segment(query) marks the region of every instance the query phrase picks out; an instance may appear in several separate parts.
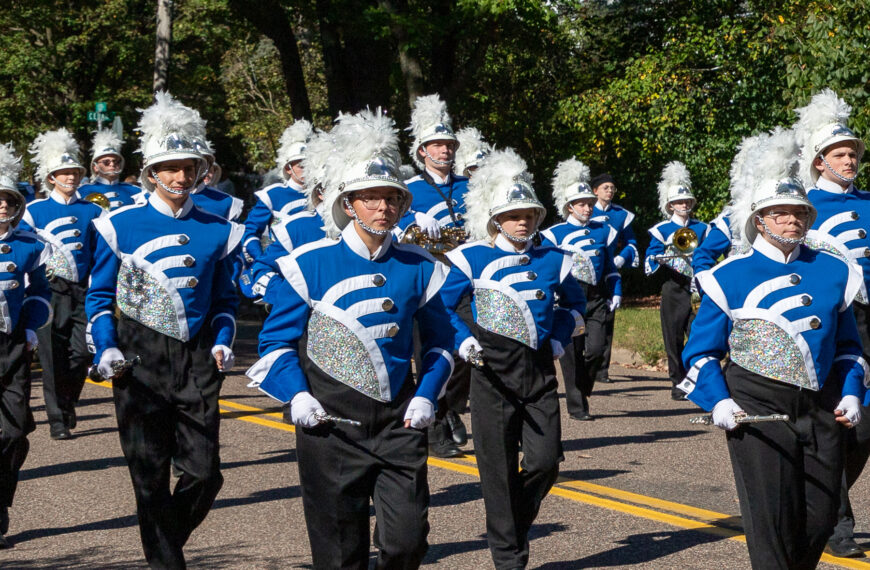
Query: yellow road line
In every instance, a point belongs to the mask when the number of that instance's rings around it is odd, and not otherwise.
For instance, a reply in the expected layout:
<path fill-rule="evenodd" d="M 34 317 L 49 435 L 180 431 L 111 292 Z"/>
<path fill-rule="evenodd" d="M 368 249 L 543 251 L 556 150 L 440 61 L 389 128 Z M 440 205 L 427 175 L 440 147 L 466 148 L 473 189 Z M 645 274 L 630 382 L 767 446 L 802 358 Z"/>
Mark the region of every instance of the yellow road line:
<path fill-rule="evenodd" d="M 746 537 L 741 531 L 712 523 L 733 519 L 733 516 L 600 485 L 581 481 L 560 481 L 551 489 L 550 494 L 581 503 L 642 518 L 697 531 L 745 543 Z M 264 416 L 282 418 L 282 414 L 228 400 L 219 400 L 220 406 L 240 411 L 251 412 L 256 415 L 239 416 L 231 418 L 272 428 L 295 433 L 294 426 L 260 417 Z M 427 463 L 434 467 L 445 469 L 479 478 L 476 460 L 472 455 L 449 460 L 430 457 Z M 870 563 L 823 554 L 821 561 L 846 568 L 870 569 Z M 103 387 L 111 387 L 111 383 L 87 381 Z M 677 513 L 695 517 L 689 518 L 669 513 Z M 221 413 L 232 413 L 223 408 Z M 659 510 L 644 507 L 653 507 Z"/>

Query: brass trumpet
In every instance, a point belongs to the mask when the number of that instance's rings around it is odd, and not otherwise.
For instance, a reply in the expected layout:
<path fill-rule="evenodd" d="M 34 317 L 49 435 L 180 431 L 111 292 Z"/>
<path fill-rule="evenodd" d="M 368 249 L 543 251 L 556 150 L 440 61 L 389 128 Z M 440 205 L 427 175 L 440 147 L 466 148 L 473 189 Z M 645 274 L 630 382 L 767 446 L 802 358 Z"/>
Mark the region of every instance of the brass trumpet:
<path fill-rule="evenodd" d="M 692 256 L 699 243 L 698 237 L 695 231 L 689 228 L 680 228 L 675 232 L 671 243 L 667 245 L 665 254 L 655 256 L 655 261 L 669 266 L 679 273 L 691 278 L 693 274 L 691 263 Z"/>
<path fill-rule="evenodd" d="M 438 239 L 432 239 L 416 225 L 410 227 L 406 230 L 402 239 L 402 243 L 410 243 L 422 247 L 434 255 L 443 255 L 447 253 L 465 242 L 468 236 L 464 229 L 459 227 L 441 227 L 441 237 Z"/>
<path fill-rule="evenodd" d="M 85 200 L 95 204 L 108 211 L 110 208 L 110 202 L 108 198 L 103 194 L 99 192 L 93 192 L 84 197 Z"/>
<path fill-rule="evenodd" d="M 681 253 L 685 255 L 691 255 L 698 246 L 699 242 L 698 237 L 695 231 L 687 227 L 676 230 L 674 234 L 672 242 L 675 248 Z"/>

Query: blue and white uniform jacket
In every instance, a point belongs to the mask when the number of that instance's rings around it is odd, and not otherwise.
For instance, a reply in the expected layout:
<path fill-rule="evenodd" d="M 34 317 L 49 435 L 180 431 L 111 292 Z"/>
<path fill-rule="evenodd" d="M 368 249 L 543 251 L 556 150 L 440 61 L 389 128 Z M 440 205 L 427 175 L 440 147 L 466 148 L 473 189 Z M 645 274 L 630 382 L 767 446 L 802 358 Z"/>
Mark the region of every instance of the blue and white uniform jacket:
<path fill-rule="evenodd" d="M 612 244 L 614 257 L 618 255 L 625 259 L 625 265 L 632 267 L 639 267 L 640 258 L 637 246 L 637 241 L 631 225 L 635 217 L 633 213 L 616 204 L 610 204 L 607 209 L 601 209 L 597 202 L 593 209 L 591 221 L 606 222 L 617 231 L 617 240 Z M 615 247 L 622 247 L 621 251 L 617 253 Z"/>
<path fill-rule="evenodd" d="M 820 177 L 815 188 L 809 190 L 808 197 L 817 210 L 817 217 L 812 227 L 808 232 L 806 242 L 810 247 L 827 251 L 842 259 L 856 263 L 862 270 L 865 287 L 859 292 L 856 302 L 863 304 L 869 303 L 867 291 L 870 287 L 870 193 L 856 189 L 852 184 L 845 191 L 837 184 Z"/>
<path fill-rule="evenodd" d="M 235 317 L 238 300 L 232 281 L 233 254 L 241 242 L 244 227 L 198 209 L 190 198 L 176 214 L 155 193 L 146 202 L 118 209 L 95 223 L 99 234 L 92 282 L 86 298 L 86 309 L 97 362 L 105 348 L 118 347 L 113 309 L 115 305 L 126 316 L 164 335 L 185 342 L 196 336 L 204 325 L 209 324 L 215 337 L 214 344 L 232 347 L 235 331 Z"/>
<path fill-rule="evenodd" d="M 205 186 L 191 192 L 190 196 L 196 206 L 203 211 L 211 213 L 232 222 L 236 222 L 240 218 L 244 205 L 243 201 L 211 186 Z"/>
<path fill-rule="evenodd" d="M 256 199 L 255 205 L 249 212 L 245 222 L 244 250 L 252 259 L 257 259 L 263 252 L 261 237 L 266 229 L 278 225 L 288 216 L 305 210 L 308 204 L 308 199 L 302 191 L 302 186 L 293 180 L 289 180 L 285 183 L 278 183 L 270 185 L 255 193 Z"/>
<path fill-rule="evenodd" d="M 863 400 L 868 367 L 862 356 L 862 348 L 851 304 L 862 284 L 862 277 L 858 269 L 827 253 L 799 245 L 787 256 L 759 235 L 748 252 L 732 256 L 714 268 L 697 276 L 705 293 L 682 357 L 689 373 L 679 386 L 695 404 L 709 411 L 721 400 L 730 397 L 719 361 L 730 353 L 730 360 L 743 368 L 772 380 L 818 391 L 834 370 L 837 381 L 843 381 L 842 395 L 854 395 Z"/>
<path fill-rule="evenodd" d="M 594 286 L 606 281 L 608 296 L 622 295 L 621 277 L 613 261 L 613 248 L 619 234 L 613 227 L 605 223 L 591 220 L 585 225 L 571 215 L 566 221 L 541 232 L 546 244 L 555 246 L 569 253 L 572 258 L 572 273 L 579 281 Z"/>
<path fill-rule="evenodd" d="M 276 240 L 268 246 L 264 252 L 253 263 L 248 276 L 251 282 L 251 289 L 254 298 L 264 297 L 271 279 L 279 273 L 278 259 L 287 255 L 300 246 L 325 238 L 326 234 L 323 228 L 323 221 L 318 211 L 303 210 L 283 219 L 281 223 L 272 227 L 272 232 Z"/>
<path fill-rule="evenodd" d="M 93 264 L 96 236 L 93 221 L 102 216 L 105 212 L 97 205 L 74 196 L 67 201 L 59 192 L 53 190 L 48 198 L 36 200 L 28 204 L 19 226 L 20 230 L 33 231 L 42 239 L 52 245 L 51 255 L 46 264 L 46 272 L 51 277 L 61 278 L 73 282 L 79 282 L 87 278 Z"/>
<path fill-rule="evenodd" d="M 741 243 L 733 237 L 730 226 L 730 209 L 726 209 L 710 223 L 709 231 L 703 241 L 695 250 L 692 257 L 692 266 L 694 275 L 713 267 L 721 256 L 727 256 L 732 253 L 736 253 Z"/>
<path fill-rule="evenodd" d="M 36 193 L 35 189 L 31 184 L 27 182 L 23 182 L 19 181 L 17 184 L 17 188 L 20 193 L 25 197 L 25 203 L 28 204 L 36 199 Z"/>
<path fill-rule="evenodd" d="M 79 187 L 77 191 L 79 196 L 84 199 L 91 193 L 96 192 L 103 194 L 109 200 L 110 210 L 111 211 L 123 206 L 131 205 L 140 200 L 145 200 L 145 195 L 142 188 L 129 184 L 117 181 L 111 183 L 97 176 L 93 182 Z"/>
<path fill-rule="evenodd" d="M 51 292 L 45 273 L 45 265 L 52 253 L 52 246 L 43 241 L 34 232 L 11 228 L 0 237 L 0 333 L 10 334 L 14 331 L 19 322 L 23 321 L 24 328 L 34 331 L 48 323 L 51 317 Z"/>
<path fill-rule="evenodd" d="M 298 392 L 310 390 L 297 353 L 299 339 L 307 332 L 307 357 L 322 371 L 337 381 L 377 401 L 391 402 L 408 379 L 413 348 L 413 323 L 415 319 L 420 328 L 423 355 L 416 394 L 435 403 L 453 369 L 454 329 L 439 292 L 448 268 L 417 246 L 397 243 L 390 234 L 373 256 L 350 223 L 337 240 L 325 239 L 298 247 L 289 255 L 279 259 L 280 277 L 275 277 L 269 293 L 274 295 L 274 303 L 259 336 L 259 361 L 247 371 L 251 384 L 281 402 L 289 402 Z"/>
<path fill-rule="evenodd" d="M 414 223 L 414 214 L 420 211 L 436 219 L 441 227 L 464 227 L 465 205 L 465 196 L 467 192 L 468 178 L 450 173 L 446 179 L 442 179 L 438 174 L 427 171 L 428 175 L 432 177 L 435 186 L 431 185 L 420 175 L 407 179 L 406 184 L 413 195 L 413 201 L 410 209 L 401 219 L 398 226 L 402 231 Z M 452 207 L 454 218 L 450 213 Z"/>
<path fill-rule="evenodd" d="M 537 247 L 528 242 L 524 251 L 520 252 L 500 233 L 493 244 L 487 241 L 476 241 L 463 245 L 446 254 L 452 265 L 441 294 L 448 308 L 454 309 L 465 295 L 473 294 L 471 306 L 474 320 L 481 328 L 521 343 L 535 350 L 543 346 L 552 338 L 567 346 L 572 336 L 581 332 L 586 305 L 586 300 L 582 288 L 571 273 L 572 263 L 571 256 L 558 248 L 545 245 Z M 461 343 L 473 335 L 463 321 L 454 313 L 450 315 L 457 332 L 455 349 L 459 350 Z M 558 294 L 558 306 L 554 302 Z"/>
<path fill-rule="evenodd" d="M 651 239 L 646 251 L 644 267 L 646 275 L 651 275 L 659 269 L 660 263 L 654 258 L 659 255 L 673 254 L 672 247 L 673 235 L 680 228 L 687 227 L 695 232 L 700 246 L 704 241 L 709 230 L 709 224 L 690 218 L 684 223 L 673 215 L 670 219 L 657 224 L 648 230 Z M 672 270 L 689 278 L 693 276 L 692 266 L 689 260 L 679 257 L 663 260 L 662 265 L 666 265 Z"/>

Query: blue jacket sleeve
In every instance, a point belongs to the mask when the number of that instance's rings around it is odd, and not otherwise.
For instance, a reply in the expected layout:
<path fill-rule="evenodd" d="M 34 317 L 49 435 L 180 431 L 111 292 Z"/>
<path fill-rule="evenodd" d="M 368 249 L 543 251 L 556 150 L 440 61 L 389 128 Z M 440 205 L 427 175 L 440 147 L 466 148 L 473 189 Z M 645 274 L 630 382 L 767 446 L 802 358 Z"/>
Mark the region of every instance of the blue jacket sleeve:
<path fill-rule="evenodd" d="M 311 389 L 302 370 L 298 354 L 298 343 L 304 332 L 310 315 L 310 307 L 282 277 L 278 275 L 271 284 L 276 293 L 275 301 L 259 335 L 259 354 L 261 358 L 247 372 L 247 376 L 253 380 L 252 384 L 271 397 L 285 403 L 290 401 L 297 393 Z"/>
<path fill-rule="evenodd" d="M 468 327 L 455 311 L 456 308 L 463 297 L 473 292 L 473 285 L 466 275 L 454 265 L 450 269 L 444 284 L 442 285 L 440 293 L 444 304 L 448 310 L 452 329 L 455 330 L 455 338 L 454 351 L 458 350 L 462 342 L 473 335 Z"/>
<path fill-rule="evenodd" d="M 604 248 L 603 252 L 605 256 L 605 259 L 603 271 L 603 276 L 606 281 L 608 292 L 611 297 L 616 296 L 622 296 L 622 284 L 620 274 L 614 263 L 614 258 L 610 249 Z"/>
<path fill-rule="evenodd" d="M 664 254 L 665 250 L 664 244 L 650 232 L 650 242 L 646 252 L 644 266 L 645 274 L 650 275 L 656 272 L 659 267 L 659 263 L 655 260 L 655 256 Z"/>
<path fill-rule="evenodd" d="M 85 306 L 88 322 L 88 327 L 96 351 L 95 360 L 98 362 L 104 349 L 117 347 L 117 340 L 116 327 L 114 319 L 114 306 L 116 294 L 117 277 L 120 265 L 120 260 L 102 236 L 98 233 L 90 286 L 87 292 Z"/>
<path fill-rule="evenodd" d="M 693 322 L 688 341 L 683 352 L 683 362 L 688 372 L 686 378 L 677 386 L 687 393 L 688 399 L 707 411 L 711 411 L 715 404 L 722 400 L 730 397 L 720 363 L 729 350 L 728 340 L 733 322 L 710 297 L 705 296 Z"/>
<path fill-rule="evenodd" d="M 862 355 L 862 346 L 853 310 L 847 309 L 839 313 L 838 318 L 836 348 L 834 359 L 834 368 L 837 375 L 842 381 L 842 396 L 853 395 L 864 401 L 865 407 L 870 401 L 870 394 L 867 390 L 867 378 L 868 366 Z"/>
<path fill-rule="evenodd" d="M 264 202 L 258 198 L 253 207 L 248 214 L 245 223 L 245 229 L 242 241 L 244 250 L 251 258 L 256 259 L 263 253 L 260 241 L 260 237 L 268 225 L 272 218 L 272 212 Z"/>
<path fill-rule="evenodd" d="M 280 272 L 278 267 L 277 260 L 289 253 L 280 241 L 275 241 L 268 246 L 261 256 L 256 259 L 251 268 L 251 277 L 253 284 L 253 293 L 259 297 L 263 297 L 271 279 Z"/>
<path fill-rule="evenodd" d="M 565 347 L 569 346 L 572 336 L 579 333 L 578 327 L 581 317 L 586 313 L 586 297 L 580 284 L 569 271 L 557 288 L 559 297 L 558 306 L 554 313 L 553 327 L 551 336 L 558 341 Z"/>
<path fill-rule="evenodd" d="M 719 257 L 727 253 L 731 247 L 731 240 L 721 230 L 714 226 L 712 228 L 692 256 L 692 265 L 694 274 L 698 274 L 702 271 L 712 268 L 716 263 Z"/>
<path fill-rule="evenodd" d="M 235 250 L 223 258 L 216 267 L 211 294 L 211 302 L 208 321 L 211 326 L 214 337 L 214 345 L 221 345 L 232 347 L 235 338 L 236 326 L 235 320 L 239 301 L 233 281 L 234 266 L 238 258 L 239 246 Z"/>
<path fill-rule="evenodd" d="M 419 309 L 415 315 L 420 332 L 422 347 L 422 371 L 415 396 L 425 397 L 435 404 L 442 392 L 444 387 L 454 368 L 454 361 L 452 355 L 455 339 L 455 332 L 451 324 L 451 315 L 452 311 L 448 311 L 440 294 L 436 293 Z"/>
<path fill-rule="evenodd" d="M 626 266 L 637 267 L 639 262 L 637 246 L 637 241 L 633 230 L 629 223 L 620 233 L 620 237 L 619 242 L 625 244 L 619 255 L 624 257 Z"/>

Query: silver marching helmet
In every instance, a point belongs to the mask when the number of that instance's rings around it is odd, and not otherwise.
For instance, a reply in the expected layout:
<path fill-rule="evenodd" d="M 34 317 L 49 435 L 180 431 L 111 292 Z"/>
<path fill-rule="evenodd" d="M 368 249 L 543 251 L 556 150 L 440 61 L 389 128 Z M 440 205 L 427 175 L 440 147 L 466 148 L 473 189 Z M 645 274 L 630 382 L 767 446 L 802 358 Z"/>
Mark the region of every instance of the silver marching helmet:
<path fill-rule="evenodd" d="M 672 161 L 666 165 L 662 172 L 661 180 L 658 184 L 659 202 L 660 208 L 663 213 L 668 216 L 673 215 L 673 206 L 670 204 L 675 201 L 689 199 L 696 203 L 696 198 L 692 192 L 690 173 L 683 163 L 678 161 Z"/>
<path fill-rule="evenodd" d="M 493 150 L 491 145 L 484 141 L 479 130 L 473 127 L 466 127 L 456 132 L 456 138 L 458 143 L 454 163 L 453 170 L 456 175 L 470 177 L 471 173 L 471 169 L 479 168 L 482 162 L 489 153 Z"/>
<path fill-rule="evenodd" d="M 411 116 L 411 124 L 408 129 L 414 139 L 410 149 L 410 155 L 414 163 L 420 170 L 424 170 L 424 164 L 419 157 L 418 150 L 422 149 L 424 153 L 428 155 L 424 145 L 429 142 L 439 140 L 454 141 L 459 148 L 459 141 L 453 131 L 452 126 L 452 120 L 447 111 L 446 103 L 440 99 L 438 94 L 417 97 Z M 430 160 L 438 164 L 451 164 L 434 159 L 429 155 Z"/>
<path fill-rule="evenodd" d="M 0 217 L 0 223 L 10 223 L 13 227 L 17 226 L 23 215 L 25 210 L 25 198 L 18 188 L 17 184 L 19 175 L 22 168 L 21 159 L 15 153 L 12 143 L 8 143 L 0 146 L 0 196 L 6 196 L 15 199 L 17 203 L 14 210 L 7 212 L 6 217 Z"/>
<path fill-rule="evenodd" d="M 280 138 L 276 161 L 277 167 L 281 170 L 281 175 L 284 180 L 288 180 L 290 176 L 286 171 L 286 167 L 296 161 L 305 160 L 307 144 L 313 135 L 313 129 L 311 123 L 304 119 L 298 119 L 290 126 L 285 129 Z"/>
<path fill-rule="evenodd" d="M 124 141 L 113 131 L 109 129 L 102 129 L 95 133 L 92 144 L 92 153 L 91 168 L 98 175 L 102 173 L 97 170 L 97 161 L 106 156 L 112 156 L 117 157 L 120 161 L 120 167 L 108 174 L 120 175 L 123 170 L 125 163 L 121 150 Z"/>
<path fill-rule="evenodd" d="M 552 181 L 554 201 L 559 215 L 564 219 L 568 219 L 571 215 L 571 204 L 576 200 L 590 198 L 598 200 L 589 183 L 591 173 L 589 167 L 575 158 L 571 158 L 559 163 L 554 172 L 554 176 Z"/>
<path fill-rule="evenodd" d="M 151 170 L 159 163 L 170 161 L 192 159 L 196 167 L 196 178 L 192 186 L 182 192 L 190 192 L 208 170 L 209 164 L 197 142 L 200 133 L 204 128 L 204 122 L 196 111 L 178 102 L 167 92 L 160 91 L 155 96 L 155 103 L 143 110 L 138 126 L 141 133 L 139 152 L 145 157 L 141 177 L 143 187 L 149 191 L 155 191 L 155 185 L 149 178 L 149 173 L 157 180 L 156 174 Z M 179 193 L 161 184 L 164 189 L 174 194 Z"/>
<path fill-rule="evenodd" d="M 820 172 L 813 164 L 816 158 L 820 158 L 827 169 L 837 178 L 850 184 L 855 177 L 847 178 L 836 172 L 827 162 L 824 157 L 826 149 L 841 142 L 852 142 L 856 151 L 859 164 L 865 151 L 865 143 L 847 126 L 852 108 L 831 89 L 825 89 L 813 96 L 807 106 L 794 110 L 799 118 L 794 128 L 797 141 L 800 146 L 802 159 L 801 174 L 807 184 L 815 184 L 820 176 Z"/>
<path fill-rule="evenodd" d="M 38 166 L 37 171 L 37 178 L 52 189 L 56 185 L 52 175 L 56 171 L 73 168 L 81 170 L 83 177 L 87 170 L 79 158 L 80 147 L 69 131 L 63 127 L 54 131 L 48 131 L 37 136 L 30 148 L 30 152 L 34 155 L 34 159 Z"/>

